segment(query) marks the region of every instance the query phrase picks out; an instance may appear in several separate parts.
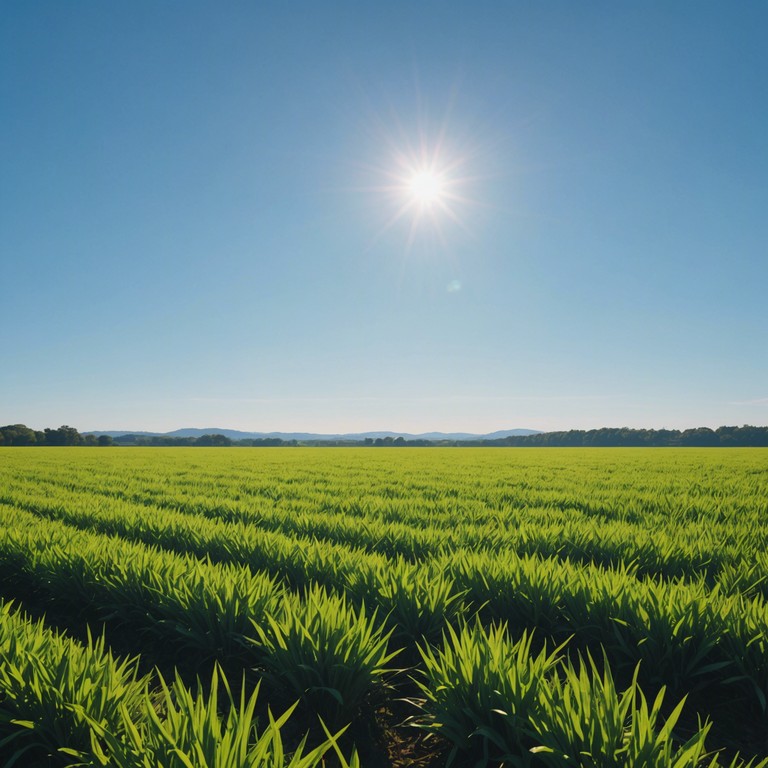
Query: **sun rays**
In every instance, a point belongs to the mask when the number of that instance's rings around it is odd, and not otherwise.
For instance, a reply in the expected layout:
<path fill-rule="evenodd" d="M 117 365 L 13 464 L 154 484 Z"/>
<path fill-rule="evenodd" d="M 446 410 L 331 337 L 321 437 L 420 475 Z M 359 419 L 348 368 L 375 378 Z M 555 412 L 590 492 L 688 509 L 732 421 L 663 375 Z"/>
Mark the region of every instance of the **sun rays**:
<path fill-rule="evenodd" d="M 410 249 L 419 234 L 435 235 L 445 244 L 451 227 L 456 225 L 467 230 L 467 213 L 475 202 L 468 193 L 471 179 L 467 172 L 468 157 L 456 151 L 449 149 L 441 133 L 431 145 L 422 136 L 418 148 L 392 149 L 389 167 L 376 169 L 385 182 L 374 188 L 385 197 L 390 214 L 380 234 L 403 222 L 407 223 L 406 247 Z"/>

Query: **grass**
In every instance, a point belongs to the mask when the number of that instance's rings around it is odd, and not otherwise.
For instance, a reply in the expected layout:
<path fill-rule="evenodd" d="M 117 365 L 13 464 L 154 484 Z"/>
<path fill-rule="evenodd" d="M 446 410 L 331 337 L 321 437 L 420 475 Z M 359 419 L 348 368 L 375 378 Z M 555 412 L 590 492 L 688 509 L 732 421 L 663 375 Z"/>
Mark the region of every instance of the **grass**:
<path fill-rule="evenodd" d="M 181 675 L 172 686 L 157 677 L 110 723 L 69 702 L 56 710 L 59 734 L 12 710 L 26 700 L 8 676 L 1 696 L 0 754 L 12 756 L 26 744 L 30 754 L 66 757 L 122 747 L 127 765 L 143 765 L 137 753 L 157 754 L 157 765 L 247 764 L 253 747 L 265 750 L 253 765 L 288 765 L 290 760 L 354 761 L 352 740 L 384 738 L 379 754 L 409 755 L 405 763 L 454 755 L 454 762 L 604 766 L 609 754 L 621 765 L 719 765 L 768 754 L 768 524 L 768 454 L 762 449 L 232 449 L 0 449 L 0 592 L 38 610 L 46 605 L 58 624 L 84 636 L 82 622 L 140 656 L 141 670 L 159 664 Z M 29 690 L 52 706 L 65 680 L 83 680 L 74 667 L 53 681 L 38 671 Z M 82 646 L 136 677 L 137 667 L 118 662 L 101 640 Z M 193 740 L 222 746 L 219 757 L 194 753 Z M 32 623 L 50 644 L 75 642 Z M 268 702 L 281 711 L 297 708 L 287 720 L 270 718 Z M 105 681 L 81 686 L 109 697 Z M 384 764 L 361 742 L 368 765 Z M 354 721 L 346 735 L 329 737 L 316 716 L 335 734 Z M 433 734 L 437 747 L 426 747 L 424 733 Z M 397 699 L 419 700 L 419 711 Z M 424 745 L 420 757 L 407 744 Z M 240 736 L 228 740 L 237 720 Z"/>

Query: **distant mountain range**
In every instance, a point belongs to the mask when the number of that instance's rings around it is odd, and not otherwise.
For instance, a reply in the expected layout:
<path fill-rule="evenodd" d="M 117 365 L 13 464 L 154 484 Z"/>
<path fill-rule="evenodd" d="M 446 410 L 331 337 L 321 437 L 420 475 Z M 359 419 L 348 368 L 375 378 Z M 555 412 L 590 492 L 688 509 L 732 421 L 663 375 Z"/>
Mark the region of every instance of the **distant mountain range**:
<path fill-rule="evenodd" d="M 508 429 L 486 434 L 433 432 L 414 434 L 399 432 L 383 431 L 337 434 L 325 434 L 294 432 L 290 433 L 280 432 L 251 432 L 211 427 L 213 428 L 184 428 L 165 433 L 155 432 L 123 430 L 101 431 L 91 431 L 82 433 L 98 436 L 107 435 L 115 438 L 127 435 L 133 435 L 145 437 L 197 437 L 210 434 L 221 434 L 233 440 L 276 438 L 287 440 L 310 441 L 340 440 L 363 441 L 368 438 L 402 437 L 409 440 L 415 439 L 428 440 L 485 440 L 502 439 L 506 437 L 540 434 L 539 430 L 521 429 Z"/>

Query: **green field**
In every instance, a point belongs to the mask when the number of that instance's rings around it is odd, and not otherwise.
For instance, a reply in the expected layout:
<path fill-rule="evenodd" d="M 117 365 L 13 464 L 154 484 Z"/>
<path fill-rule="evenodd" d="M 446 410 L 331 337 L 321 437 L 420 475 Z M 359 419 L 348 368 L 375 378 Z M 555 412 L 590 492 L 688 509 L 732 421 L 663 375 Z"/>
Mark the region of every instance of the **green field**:
<path fill-rule="evenodd" d="M 768 449 L 181 449 L 0 448 L 0 764 L 234 768 L 238 766 L 405 765 L 631 766 L 759 765 L 768 752 Z"/>

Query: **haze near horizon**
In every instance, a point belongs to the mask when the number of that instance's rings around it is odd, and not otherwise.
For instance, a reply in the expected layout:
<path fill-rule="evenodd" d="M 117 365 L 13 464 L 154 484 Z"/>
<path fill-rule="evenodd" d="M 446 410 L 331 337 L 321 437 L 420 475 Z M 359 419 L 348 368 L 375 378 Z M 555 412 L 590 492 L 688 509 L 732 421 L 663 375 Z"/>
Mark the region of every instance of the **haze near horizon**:
<path fill-rule="evenodd" d="M 698 2 L 637 5 L 469 2 L 277 4 L 5 3 L 0 11 L 0 161 L 0 280 L 5 289 L 0 308 L 0 424 L 164 431 L 211 424 L 242 431 L 344 433 L 374 431 L 487 433 L 506 428 L 561 430 L 615 426 L 673 428 L 768 423 L 767 199 L 768 147 L 765 141 L 768 6 Z"/>

